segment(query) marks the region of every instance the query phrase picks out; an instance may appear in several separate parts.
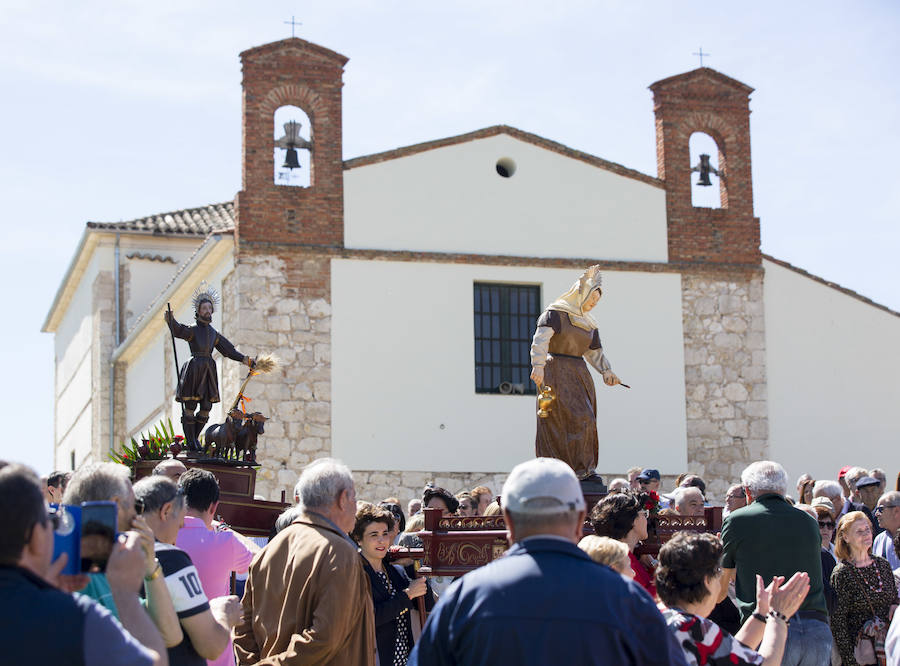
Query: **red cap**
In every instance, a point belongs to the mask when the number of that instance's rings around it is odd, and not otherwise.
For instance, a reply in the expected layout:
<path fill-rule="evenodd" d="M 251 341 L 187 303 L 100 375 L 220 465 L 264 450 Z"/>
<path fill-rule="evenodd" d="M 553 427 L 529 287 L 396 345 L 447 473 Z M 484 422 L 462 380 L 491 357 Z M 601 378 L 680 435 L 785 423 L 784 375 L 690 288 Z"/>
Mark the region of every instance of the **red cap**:
<path fill-rule="evenodd" d="M 839 479 L 845 477 L 846 473 L 853 467 L 848 465 L 841 468 L 839 472 L 838 477 Z"/>

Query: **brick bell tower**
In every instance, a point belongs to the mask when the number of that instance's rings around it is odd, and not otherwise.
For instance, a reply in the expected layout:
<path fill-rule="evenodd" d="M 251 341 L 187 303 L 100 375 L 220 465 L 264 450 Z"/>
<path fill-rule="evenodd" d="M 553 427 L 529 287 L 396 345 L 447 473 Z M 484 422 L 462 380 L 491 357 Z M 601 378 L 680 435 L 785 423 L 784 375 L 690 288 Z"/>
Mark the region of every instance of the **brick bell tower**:
<path fill-rule="evenodd" d="M 234 269 L 223 281 L 222 321 L 229 339 L 250 354 L 273 352 L 280 360 L 277 371 L 253 380 L 250 408 L 269 417 L 259 444 L 256 492 L 274 501 L 284 489 L 289 497 L 299 469 L 308 462 L 331 453 L 331 260 L 344 243 L 343 204 L 342 107 L 343 70 L 347 57 L 296 37 L 241 52 L 243 76 L 242 133 L 242 188 L 235 199 L 235 240 Z M 233 362 L 222 366 L 223 394 L 235 394 L 243 378 L 243 370 Z M 287 180 L 278 179 L 290 163 Z M 293 182 L 298 173 L 306 177 Z"/>
<path fill-rule="evenodd" d="M 242 172 L 242 189 L 236 198 L 237 240 L 239 246 L 243 243 L 285 244 L 312 246 L 341 247 L 343 243 L 342 78 L 347 57 L 298 38 L 290 38 L 244 51 L 241 55 L 243 75 Z M 274 155 L 276 138 L 273 133 L 275 112 L 286 105 L 299 107 L 309 117 L 310 173 L 308 187 L 296 187 L 276 183 L 273 178 Z"/>
<path fill-rule="evenodd" d="M 749 98 L 752 88 L 712 69 L 703 67 L 686 73 L 661 80 L 649 86 L 653 93 L 656 122 L 658 177 L 666 182 L 669 261 L 750 264 L 761 265 L 759 219 L 754 217 L 751 169 L 749 119 Z M 692 206 L 689 140 L 696 131 L 711 136 L 718 148 L 721 208 L 701 208 Z"/>
<path fill-rule="evenodd" d="M 753 89 L 710 68 L 701 68 L 651 84 L 656 122 L 658 177 L 665 181 L 669 260 L 681 273 L 685 370 L 686 428 L 688 470 L 705 478 L 710 496 L 721 496 L 748 463 L 768 457 L 767 385 L 763 288 L 764 273 L 760 248 L 760 224 L 753 211 L 749 121 L 749 97 Z M 692 204 L 692 179 L 698 179 L 690 154 L 690 137 L 697 132 L 710 136 L 717 146 L 720 208 L 697 207 Z"/>

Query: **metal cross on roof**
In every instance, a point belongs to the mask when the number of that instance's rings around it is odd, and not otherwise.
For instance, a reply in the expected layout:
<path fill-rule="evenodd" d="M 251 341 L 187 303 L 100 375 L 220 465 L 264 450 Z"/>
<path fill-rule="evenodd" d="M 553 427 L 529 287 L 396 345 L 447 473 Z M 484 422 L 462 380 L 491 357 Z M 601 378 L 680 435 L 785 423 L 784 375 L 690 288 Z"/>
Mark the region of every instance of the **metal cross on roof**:
<path fill-rule="evenodd" d="M 292 16 L 290 21 L 286 21 L 282 23 L 286 24 L 290 24 L 292 27 L 292 38 L 296 37 L 295 36 L 295 26 L 298 26 L 303 24 L 300 22 L 295 22 L 295 18 L 296 17 Z"/>
<path fill-rule="evenodd" d="M 700 65 L 702 69 L 703 66 L 703 58 L 704 56 L 708 57 L 712 54 L 702 52 L 702 47 L 700 47 L 699 52 L 696 52 L 691 55 L 699 56 L 700 60 Z"/>

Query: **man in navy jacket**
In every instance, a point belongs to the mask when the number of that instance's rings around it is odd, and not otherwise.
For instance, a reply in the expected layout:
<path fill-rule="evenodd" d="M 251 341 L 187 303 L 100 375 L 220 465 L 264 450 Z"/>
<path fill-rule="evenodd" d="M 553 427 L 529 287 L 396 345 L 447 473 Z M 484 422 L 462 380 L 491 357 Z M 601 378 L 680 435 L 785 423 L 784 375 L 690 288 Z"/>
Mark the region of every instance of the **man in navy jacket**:
<path fill-rule="evenodd" d="M 471 666 L 494 664 L 541 665 L 552 664 L 685 665 L 684 656 L 655 605 L 643 589 L 606 566 L 596 564 L 578 547 L 587 508 L 575 473 L 562 461 L 540 457 L 515 467 L 502 488 L 503 510 L 512 546 L 505 556 L 460 578 L 439 599 L 409 660 L 409 664 L 445 665 L 460 664 Z"/>

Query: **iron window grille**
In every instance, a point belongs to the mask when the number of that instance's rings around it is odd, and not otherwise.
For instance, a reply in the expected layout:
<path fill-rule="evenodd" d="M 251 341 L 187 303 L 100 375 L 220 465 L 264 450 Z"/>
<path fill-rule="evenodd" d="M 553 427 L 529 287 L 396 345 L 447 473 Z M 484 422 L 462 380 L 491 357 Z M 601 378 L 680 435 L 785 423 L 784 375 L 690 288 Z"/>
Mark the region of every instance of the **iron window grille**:
<path fill-rule="evenodd" d="M 536 388 L 531 378 L 530 348 L 536 322 L 540 314 L 540 286 L 510 285 L 491 283 L 474 283 L 475 389 L 477 393 L 510 394 L 536 394 Z"/>

